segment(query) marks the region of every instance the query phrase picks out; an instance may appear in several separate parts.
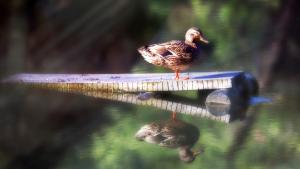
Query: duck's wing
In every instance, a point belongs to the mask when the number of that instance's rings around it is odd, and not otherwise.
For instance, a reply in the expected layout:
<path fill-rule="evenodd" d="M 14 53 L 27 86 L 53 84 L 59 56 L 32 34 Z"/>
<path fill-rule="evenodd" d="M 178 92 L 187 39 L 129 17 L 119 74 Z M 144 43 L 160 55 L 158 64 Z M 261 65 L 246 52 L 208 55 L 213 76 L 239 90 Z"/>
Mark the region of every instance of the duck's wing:
<path fill-rule="evenodd" d="M 170 52 L 167 48 L 167 43 L 163 43 L 161 44 L 155 44 L 147 46 L 148 50 L 152 53 L 160 56 L 163 58 L 167 57 L 173 54 L 173 53 Z"/>
<path fill-rule="evenodd" d="M 185 145 L 183 144 L 187 141 L 186 140 L 185 136 L 181 135 L 174 135 L 174 136 L 166 138 L 167 139 L 162 140 L 159 144 L 160 146 L 172 148 L 176 148 L 182 145 Z"/>
<path fill-rule="evenodd" d="M 185 43 L 182 41 L 173 40 L 168 42 L 158 44 L 154 44 L 150 46 L 148 46 L 148 48 L 151 52 L 156 53 L 164 57 L 173 56 L 180 56 L 184 54 L 187 55 L 185 54 L 189 55 L 190 52 L 189 51 L 190 46 L 189 46 Z"/>
<path fill-rule="evenodd" d="M 167 50 L 171 53 L 172 53 L 173 56 L 184 57 L 190 57 L 192 52 L 193 48 L 192 46 L 186 44 L 185 42 L 181 41 L 172 41 L 168 42 L 161 45 L 165 46 L 166 50 Z"/>

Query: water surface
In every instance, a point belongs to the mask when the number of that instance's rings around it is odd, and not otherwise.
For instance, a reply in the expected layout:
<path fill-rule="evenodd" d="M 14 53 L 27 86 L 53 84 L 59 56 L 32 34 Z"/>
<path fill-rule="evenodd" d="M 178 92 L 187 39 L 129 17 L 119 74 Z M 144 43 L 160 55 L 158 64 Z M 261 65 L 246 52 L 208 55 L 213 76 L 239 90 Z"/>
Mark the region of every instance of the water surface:
<path fill-rule="evenodd" d="M 172 122 L 172 112 L 162 108 L 154 101 L 147 105 L 119 102 L 128 96 L 119 96 L 119 101 L 115 101 L 107 99 L 110 95 L 106 94 L 106 100 L 101 93 L 70 93 L 44 89 L 36 89 L 19 86 L 2 88 L 1 105 L 1 153 L 1 166 L 8 168 L 57 168 L 61 169 L 70 168 L 177 168 L 297 168 L 299 156 L 299 107 L 296 103 L 299 98 L 299 90 L 293 87 L 294 91 L 278 86 L 267 92 L 262 94 L 272 99 L 272 103 L 250 106 L 246 111 L 245 118 L 230 121 L 224 121 L 203 116 L 198 116 L 192 113 L 177 113 L 176 119 L 187 125 L 193 126 L 198 129 L 199 133 L 198 139 L 189 147 L 192 152 L 201 152 L 192 162 L 188 163 L 180 160 L 179 150 L 180 145 L 174 146 L 163 146 L 154 143 L 150 144 L 144 141 L 138 141 L 136 134 L 145 124 Z M 155 99 L 192 106 L 205 108 L 204 100 L 206 93 L 185 92 L 173 95 L 168 94 L 160 95 L 155 95 Z M 147 102 L 147 96 L 145 100 L 139 102 Z"/>

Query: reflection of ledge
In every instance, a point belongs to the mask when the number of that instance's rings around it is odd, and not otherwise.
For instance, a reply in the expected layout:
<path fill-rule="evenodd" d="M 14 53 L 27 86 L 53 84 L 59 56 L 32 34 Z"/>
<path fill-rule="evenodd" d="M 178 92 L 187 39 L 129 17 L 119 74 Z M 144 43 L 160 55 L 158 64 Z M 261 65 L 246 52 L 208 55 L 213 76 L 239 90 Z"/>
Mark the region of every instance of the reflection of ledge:
<path fill-rule="evenodd" d="M 174 74 L 170 73 L 156 74 L 69 74 L 19 74 L 2 81 L 6 83 L 16 83 L 24 85 L 29 85 L 35 87 L 53 89 L 65 92 L 76 93 L 94 97 L 140 105 L 145 105 L 158 108 L 165 110 L 196 116 L 224 122 L 228 123 L 237 119 L 243 120 L 246 116 L 246 111 L 249 105 L 251 98 L 258 95 L 258 86 L 255 78 L 250 73 L 236 72 L 206 72 L 202 73 L 189 73 L 190 80 L 174 80 Z M 147 97 L 135 94 L 144 91 L 170 91 L 193 90 L 198 90 L 200 89 L 220 89 L 210 93 L 205 100 L 205 106 L 193 106 L 190 102 L 186 104 L 179 101 L 173 101 L 177 99 L 171 96 L 172 101 L 161 98 Z"/>
<path fill-rule="evenodd" d="M 175 91 L 192 90 L 215 89 L 221 89 L 228 88 L 232 87 L 232 78 L 242 73 L 237 71 L 233 71 L 229 72 L 204 72 L 182 73 L 182 76 L 188 76 L 191 78 L 187 80 L 174 80 L 174 73 L 140 74 L 18 74 L 10 77 L 3 82 L 10 82 L 25 84 L 49 87 L 58 89 L 59 88 L 66 90 L 71 89 L 90 90 L 94 90 L 108 92 L 133 92 L 156 91 Z"/>
<path fill-rule="evenodd" d="M 105 93 L 101 92 L 85 91 L 78 91 L 75 93 L 79 93 L 88 96 L 92 96 L 92 97 L 105 99 L 123 102 L 139 105 L 142 105 L 149 106 L 178 113 L 195 116 L 197 117 L 206 118 L 227 123 L 229 122 L 230 117 L 229 113 L 222 116 L 216 116 L 212 114 L 206 109 L 201 107 L 195 106 L 190 105 L 166 100 L 154 98 L 150 98 L 146 100 L 140 100 L 136 94 L 124 93 L 125 94 L 117 93 Z"/>

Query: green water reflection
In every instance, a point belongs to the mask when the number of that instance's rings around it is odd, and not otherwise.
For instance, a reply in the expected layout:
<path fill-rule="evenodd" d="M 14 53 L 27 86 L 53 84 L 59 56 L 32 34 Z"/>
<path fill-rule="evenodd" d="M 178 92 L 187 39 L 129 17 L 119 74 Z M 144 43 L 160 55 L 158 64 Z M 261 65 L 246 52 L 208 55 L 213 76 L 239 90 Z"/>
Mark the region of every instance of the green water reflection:
<path fill-rule="evenodd" d="M 7 111 L 2 113 L 2 118 L 1 157 L 1 165 L 10 168 L 43 167 L 50 162 L 49 168 L 57 168 L 61 169 L 70 168 L 165 168 L 288 168 L 297 168 L 300 153 L 299 136 L 299 106 L 295 103 L 299 98 L 299 91 L 293 86 L 289 87 L 294 91 L 284 88 L 274 86 L 271 92 L 261 93 L 273 99 L 273 104 L 264 104 L 248 107 L 246 119 L 232 121 L 228 123 L 214 119 L 190 114 L 178 113 L 177 118 L 185 123 L 195 126 L 199 131 L 199 137 L 191 148 L 194 152 L 203 147 L 203 151 L 192 163 L 188 164 L 180 160 L 177 146 L 169 148 L 139 141 L 135 137 L 138 130 L 146 124 L 171 120 L 171 112 L 154 106 L 156 101 L 152 99 L 153 105 L 139 105 L 117 101 L 107 100 L 108 95 L 102 98 L 100 94 L 69 93 L 59 92 L 51 90 L 27 89 L 11 89 L 9 93 L 15 90 L 15 102 L 11 103 L 9 107 L 4 107 Z M 177 97 L 183 97 L 189 100 L 196 100 L 193 105 L 204 106 L 194 93 L 180 93 L 176 95 L 169 95 L 162 98 L 171 100 Z M 22 106 L 14 107 L 15 103 Z M 178 98 L 176 102 L 182 102 Z"/>
<path fill-rule="evenodd" d="M 249 110 L 250 116 L 256 116 L 253 122 L 253 126 L 249 126 L 244 143 L 234 140 L 239 139 L 238 132 L 249 123 L 247 120 L 226 124 L 206 119 L 196 118 L 185 115 L 179 115 L 181 119 L 186 121 L 196 126 L 201 132 L 199 140 L 195 143 L 195 147 L 205 147 L 205 152 L 198 157 L 192 164 L 185 164 L 178 159 L 177 150 L 165 149 L 155 145 L 137 141 L 133 136 L 139 128 L 145 124 L 153 121 L 170 119 L 170 115 L 159 110 L 141 106 L 132 107 L 126 112 L 122 106 L 110 106 L 105 109 L 107 113 L 112 114 L 115 124 L 107 128 L 101 133 L 92 133 L 89 144 L 83 144 L 76 146 L 62 162 L 62 168 L 83 168 L 88 167 L 84 165 L 80 167 L 77 163 L 84 164 L 88 163 L 88 166 L 94 168 L 196 168 L 223 168 L 235 166 L 237 168 L 270 168 L 274 167 L 283 168 L 297 168 L 300 153 L 298 127 L 298 120 L 299 114 L 295 114 L 298 110 L 292 106 L 288 111 L 284 106 L 290 103 L 285 98 L 296 100 L 295 96 L 282 96 L 282 100 L 278 104 L 256 107 Z M 239 143 L 243 145 L 233 145 L 233 143 Z M 233 152 L 228 152 L 232 149 L 236 150 Z M 235 146 L 239 149 L 231 148 Z"/>

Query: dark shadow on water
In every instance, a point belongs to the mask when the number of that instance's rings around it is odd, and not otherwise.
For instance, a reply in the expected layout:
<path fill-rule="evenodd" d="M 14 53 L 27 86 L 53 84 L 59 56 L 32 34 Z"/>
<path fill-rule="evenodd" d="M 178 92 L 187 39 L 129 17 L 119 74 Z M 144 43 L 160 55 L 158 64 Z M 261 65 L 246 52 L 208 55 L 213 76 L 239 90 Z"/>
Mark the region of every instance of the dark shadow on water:
<path fill-rule="evenodd" d="M 23 169 L 54 168 L 63 157 L 68 150 L 74 146 L 89 141 L 91 133 L 101 131 L 102 127 L 110 124 L 110 117 L 103 113 L 102 109 L 103 105 L 94 103 L 92 99 L 81 97 L 74 97 L 73 95 L 43 90 L 20 89 L 10 88 L 3 88 L 1 98 L 6 98 L 10 100 L 5 100 L 5 105 L 1 107 L 1 125 L 0 130 L 1 134 L 0 143 L 0 153 L 5 156 L 5 161 L 1 160 L 1 166 L 8 169 Z"/>

